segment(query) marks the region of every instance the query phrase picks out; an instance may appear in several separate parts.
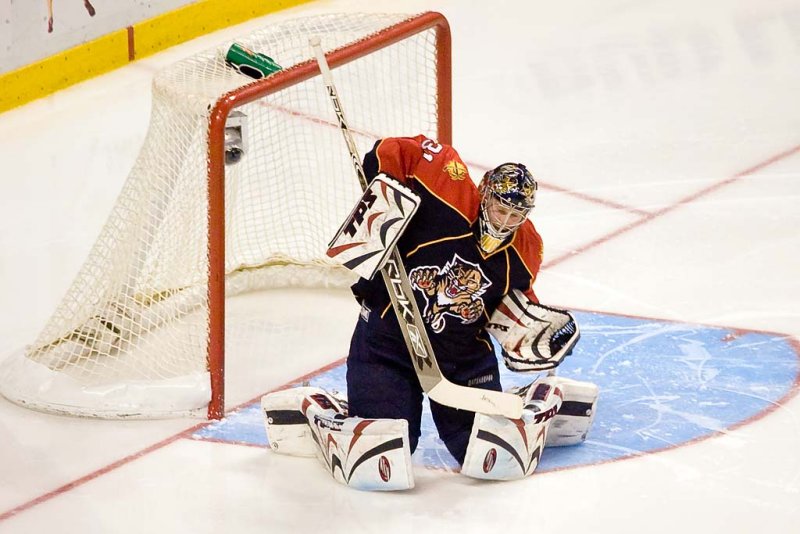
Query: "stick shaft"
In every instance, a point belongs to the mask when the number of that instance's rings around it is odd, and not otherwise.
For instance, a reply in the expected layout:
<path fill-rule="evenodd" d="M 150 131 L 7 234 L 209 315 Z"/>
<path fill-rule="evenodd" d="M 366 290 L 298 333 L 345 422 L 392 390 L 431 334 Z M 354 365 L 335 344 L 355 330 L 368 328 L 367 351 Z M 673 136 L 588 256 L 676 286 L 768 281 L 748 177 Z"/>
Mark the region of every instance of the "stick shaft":
<path fill-rule="evenodd" d="M 381 272 L 385 283 L 409 353 L 421 386 L 431 399 L 451 407 L 489 414 L 497 414 L 513 418 L 522 417 L 522 399 L 514 395 L 499 392 L 466 387 L 450 383 L 443 375 L 439 367 L 400 254 L 399 250 L 395 247 Z M 311 38 L 310 42 L 335 112 L 356 173 L 363 191 L 369 186 L 352 134 L 349 130 L 342 106 L 334 83 L 332 74 L 318 38 Z"/>

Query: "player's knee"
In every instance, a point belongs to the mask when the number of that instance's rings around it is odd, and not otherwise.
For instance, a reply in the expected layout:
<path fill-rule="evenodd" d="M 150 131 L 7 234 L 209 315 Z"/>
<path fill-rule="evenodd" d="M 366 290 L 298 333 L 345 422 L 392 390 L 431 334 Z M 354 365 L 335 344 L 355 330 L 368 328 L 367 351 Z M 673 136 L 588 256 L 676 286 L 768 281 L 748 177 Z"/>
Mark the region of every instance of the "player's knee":
<path fill-rule="evenodd" d="M 422 395 L 410 388 L 397 387 L 391 388 L 387 386 L 388 381 L 380 381 L 377 385 L 362 376 L 362 380 L 350 380 L 352 376 L 348 375 L 348 390 L 349 416 L 370 419 L 392 419 L 405 420 L 408 424 L 408 434 L 410 450 L 413 453 L 417 447 L 421 432 Z M 379 376 L 380 368 L 377 368 L 371 377 Z M 358 371 L 364 373 L 363 369 Z"/>
<path fill-rule="evenodd" d="M 544 446 L 545 432 L 542 424 L 536 423 L 536 414 L 526 409 L 521 420 L 514 420 L 499 416 L 476 414 L 475 422 L 465 450 L 461 473 L 469 477 L 490 480 L 516 480 L 532 474 L 537 466 Z"/>
<path fill-rule="evenodd" d="M 419 435 L 409 435 L 409 444 L 410 450 L 412 454 L 414 453 L 417 447 L 419 440 Z"/>

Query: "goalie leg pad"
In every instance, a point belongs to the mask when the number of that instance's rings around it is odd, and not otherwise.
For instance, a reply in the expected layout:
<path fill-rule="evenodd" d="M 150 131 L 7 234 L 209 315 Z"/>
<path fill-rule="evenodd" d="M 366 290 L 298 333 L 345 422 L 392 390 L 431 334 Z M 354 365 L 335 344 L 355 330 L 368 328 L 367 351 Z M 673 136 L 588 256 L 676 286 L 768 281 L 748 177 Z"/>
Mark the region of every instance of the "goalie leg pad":
<path fill-rule="evenodd" d="M 525 408 L 521 419 L 510 419 L 500 416 L 492 416 L 476 413 L 471 435 L 461 473 L 469 477 L 490 480 L 516 480 L 532 474 L 538 465 L 541 454 L 546 442 L 548 427 L 562 404 L 562 394 L 555 377 L 547 377 L 512 392 L 524 397 Z"/>
<path fill-rule="evenodd" d="M 347 402 L 318 387 L 299 387 L 270 393 L 262 397 L 261 404 L 270 446 L 273 451 L 283 454 L 310 457 L 316 455 L 336 481 L 353 488 L 363 490 L 400 490 L 414 488 L 414 482 L 408 434 L 408 422 L 402 419 L 367 419 L 347 416 Z"/>
<path fill-rule="evenodd" d="M 564 397 L 563 403 L 550 425 L 545 446 L 550 447 L 566 446 L 579 444 L 585 441 L 594 419 L 599 391 L 596 384 L 558 377 L 558 383 Z"/>
<path fill-rule="evenodd" d="M 346 417 L 325 392 L 305 396 L 302 407 L 317 446 L 317 456 L 335 480 L 354 489 L 385 491 L 410 489 L 414 487 L 414 482 L 408 434 L 408 422 L 401 419 L 366 419 L 355 417 Z"/>
<path fill-rule="evenodd" d="M 274 392 L 264 395 L 261 400 L 261 407 L 264 418 L 267 436 L 270 448 L 277 453 L 295 456 L 308 457 L 314 457 L 317 453 L 317 447 L 312 436 L 308 421 L 301 410 L 302 402 L 307 395 L 325 392 L 321 389 L 314 387 L 299 387 Z"/>
<path fill-rule="evenodd" d="M 317 456 L 335 480 L 354 489 L 385 491 L 410 489 L 414 487 L 414 482 L 408 434 L 408 422 L 401 419 L 368 419 L 346 416 L 336 399 L 323 391 L 305 396 L 301 408 L 308 422 L 312 437 L 317 446 Z"/>

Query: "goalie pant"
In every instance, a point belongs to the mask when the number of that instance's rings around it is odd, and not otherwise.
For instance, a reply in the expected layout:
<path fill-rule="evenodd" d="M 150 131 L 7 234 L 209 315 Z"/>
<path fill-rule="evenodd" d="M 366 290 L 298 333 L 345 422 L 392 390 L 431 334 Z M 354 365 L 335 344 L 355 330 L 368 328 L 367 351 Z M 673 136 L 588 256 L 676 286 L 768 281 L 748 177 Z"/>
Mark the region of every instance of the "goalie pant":
<path fill-rule="evenodd" d="M 352 413 L 360 417 L 376 419 L 384 418 L 408 420 L 411 453 L 415 451 L 421 432 L 423 405 L 423 392 L 410 358 L 405 353 L 398 353 L 403 342 L 395 330 L 396 320 L 393 315 L 384 321 L 377 313 L 364 311 L 356 325 L 347 362 L 348 399 Z M 439 366 L 450 381 L 460 385 L 497 391 L 501 390 L 497 357 L 492 351 L 484 351 L 455 364 L 449 361 L 440 361 Z M 475 413 L 446 406 L 429 399 L 431 413 L 439 436 L 451 454 L 459 463 L 463 463 Z"/>

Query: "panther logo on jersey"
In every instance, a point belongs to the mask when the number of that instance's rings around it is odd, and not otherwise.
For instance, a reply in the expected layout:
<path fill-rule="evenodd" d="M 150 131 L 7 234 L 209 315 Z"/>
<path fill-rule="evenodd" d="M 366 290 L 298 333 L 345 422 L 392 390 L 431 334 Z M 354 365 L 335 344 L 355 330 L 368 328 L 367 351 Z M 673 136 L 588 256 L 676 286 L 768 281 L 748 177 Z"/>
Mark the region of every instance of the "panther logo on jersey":
<path fill-rule="evenodd" d="M 434 332 L 439 333 L 445 328 L 445 319 L 447 315 L 459 318 L 463 324 L 473 323 L 483 314 L 485 307 L 482 296 L 491 283 L 478 265 L 464 260 L 456 254 L 443 268 L 435 266 L 418 266 L 409 273 L 409 281 L 414 289 L 422 291 L 426 299 L 426 304 L 423 316 Z"/>

